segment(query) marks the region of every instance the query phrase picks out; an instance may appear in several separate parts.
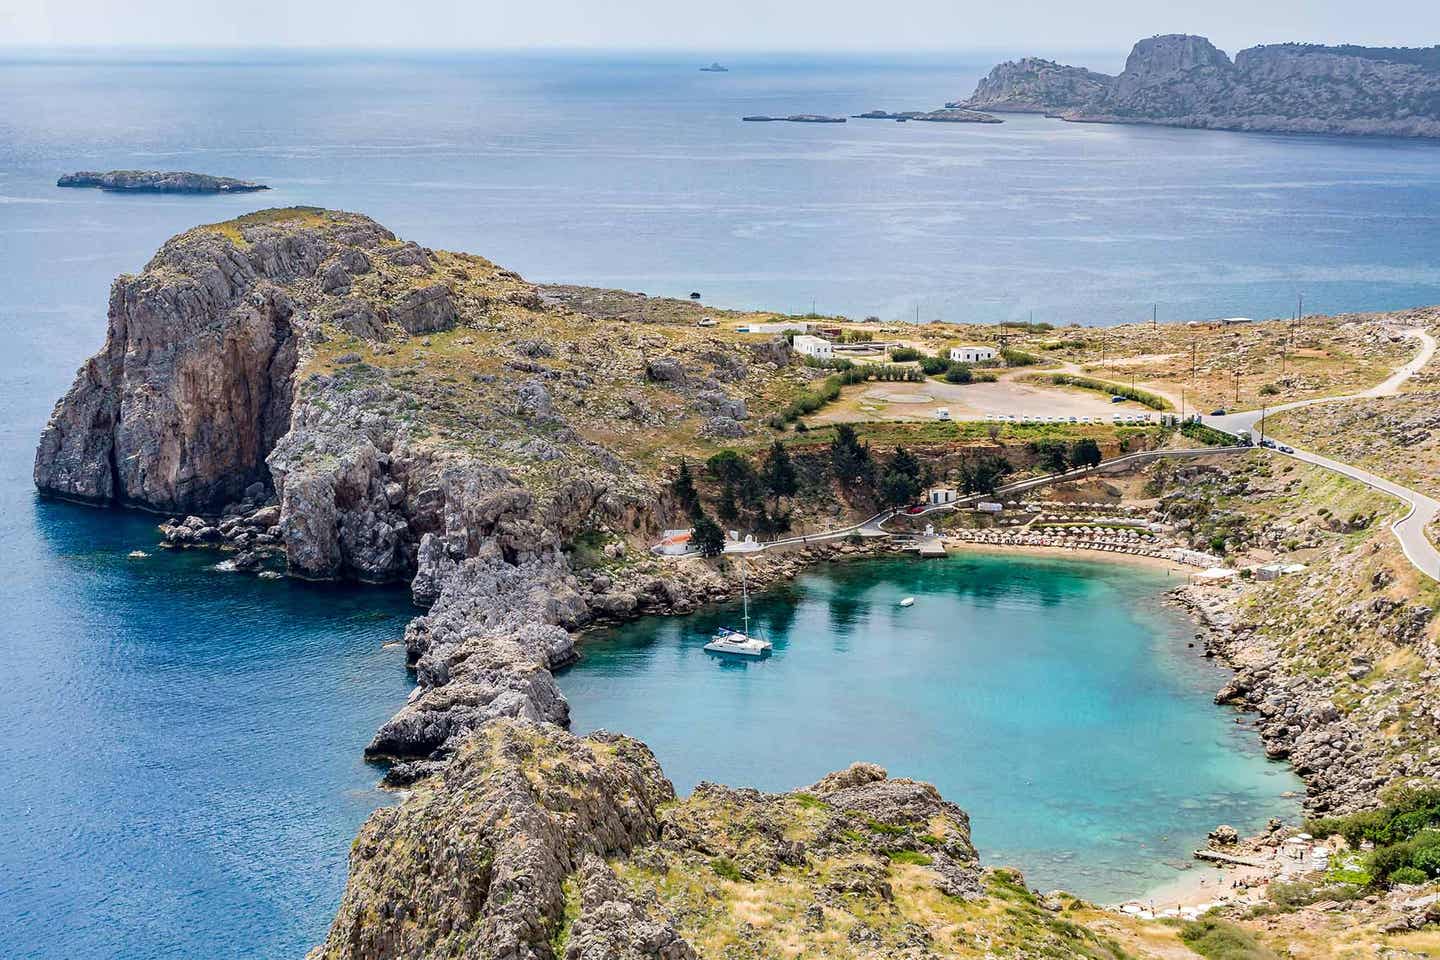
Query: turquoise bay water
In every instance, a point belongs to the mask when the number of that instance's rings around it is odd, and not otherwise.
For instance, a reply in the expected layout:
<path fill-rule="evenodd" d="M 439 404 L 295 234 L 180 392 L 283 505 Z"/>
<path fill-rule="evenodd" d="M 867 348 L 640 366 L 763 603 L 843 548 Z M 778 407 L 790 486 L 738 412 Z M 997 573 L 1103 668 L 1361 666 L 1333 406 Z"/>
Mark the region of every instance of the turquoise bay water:
<path fill-rule="evenodd" d="M 1159 603 L 1160 592 L 1176 583 L 1163 572 L 1129 565 L 970 553 L 939 561 L 889 559 L 830 565 L 752 601 L 752 616 L 776 648 L 766 661 L 725 660 L 700 649 L 714 628 L 739 619 L 733 606 L 681 618 L 650 618 L 590 637 L 581 662 L 560 676 L 577 732 L 606 727 L 646 740 L 682 793 L 702 779 L 789 790 L 857 760 L 880 762 L 894 775 L 928 780 L 971 814 L 975 840 L 987 862 L 1020 865 L 1033 885 L 1065 888 L 1102 901 L 1137 895 L 1166 881 L 1218 822 L 1259 829 L 1270 816 L 1296 816 L 1299 804 L 1280 795 L 1300 786 L 1286 766 L 1266 762 L 1255 735 L 1209 701 L 1226 673 L 1187 646 L 1189 623 Z M 913 594 L 915 606 L 900 609 L 897 601 Z"/>

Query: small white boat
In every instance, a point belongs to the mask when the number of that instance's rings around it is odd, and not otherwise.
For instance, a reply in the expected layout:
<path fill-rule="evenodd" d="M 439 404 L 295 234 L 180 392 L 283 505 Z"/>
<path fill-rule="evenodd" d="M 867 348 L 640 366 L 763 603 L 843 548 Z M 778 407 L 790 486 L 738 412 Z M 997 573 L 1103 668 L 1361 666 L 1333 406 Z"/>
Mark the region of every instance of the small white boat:
<path fill-rule="evenodd" d="M 750 635 L 749 630 L 748 599 L 748 588 L 743 560 L 741 562 L 744 631 L 736 631 L 725 628 L 720 628 L 709 643 L 705 644 L 704 650 L 714 653 L 757 658 L 767 656 L 773 648 L 773 643 L 763 638 Z"/>
<path fill-rule="evenodd" d="M 912 596 L 900 600 L 898 605 L 901 607 L 911 607 L 915 602 L 915 598 Z"/>

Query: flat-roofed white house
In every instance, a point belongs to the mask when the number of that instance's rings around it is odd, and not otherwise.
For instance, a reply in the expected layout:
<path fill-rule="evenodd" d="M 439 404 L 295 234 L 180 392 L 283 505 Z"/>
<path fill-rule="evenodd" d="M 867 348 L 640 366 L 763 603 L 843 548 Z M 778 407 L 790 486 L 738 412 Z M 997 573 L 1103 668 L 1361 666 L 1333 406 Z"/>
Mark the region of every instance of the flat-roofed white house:
<path fill-rule="evenodd" d="M 808 335 L 798 335 L 793 338 L 792 346 L 795 352 L 818 359 L 824 360 L 833 359 L 834 345 L 829 341 L 819 337 Z"/>
<path fill-rule="evenodd" d="M 949 355 L 950 362 L 969 363 L 975 363 L 993 360 L 998 357 L 998 349 L 987 346 L 964 345 L 950 348 Z"/>
<path fill-rule="evenodd" d="M 807 333 L 813 325 L 806 321 L 783 321 L 781 322 L 758 322 L 745 325 L 736 328 L 738 332 L 757 334 L 781 334 L 790 332 Z"/>
<path fill-rule="evenodd" d="M 927 498 L 929 505 L 935 506 L 953 503 L 957 500 L 957 494 L 955 490 L 950 488 L 933 488 L 928 491 Z"/>

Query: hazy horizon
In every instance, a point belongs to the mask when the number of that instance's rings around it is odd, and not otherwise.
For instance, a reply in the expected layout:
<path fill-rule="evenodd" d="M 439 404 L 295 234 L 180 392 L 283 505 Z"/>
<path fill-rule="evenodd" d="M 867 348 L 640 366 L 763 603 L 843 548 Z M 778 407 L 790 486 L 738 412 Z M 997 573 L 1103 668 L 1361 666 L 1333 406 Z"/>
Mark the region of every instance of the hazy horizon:
<path fill-rule="evenodd" d="M 533 0 L 526 4 L 464 3 L 453 0 L 403 10 L 381 0 L 318 0 L 299 6 L 280 0 L 256 0 L 242 9 L 212 0 L 137 0 L 119 7 L 103 0 L 48 1 L 0 8 L 0 49 L 106 50 L 211 49 L 338 49 L 425 52 L 483 52 L 534 49 L 583 52 L 810 53 L 992 52 L 1021 50 L 1038 54 L 1128 51 L 1135 40 L 1159 33 L 1203 34 L 1229 53 L 1263 43 L 1295 42 L 1430 47 L 1440 40 L 1440 5 L 1408 0 L 1386 0 L 1358 9 L 1352 4 L 1282 0 L 1260 6 L 1248 0 L 1217 0 L 1200 10 L 1171 10 L 1138 0 L 1102 0 L 1083 6 L 1052 0 L 1020 0 L 1001 9 L 937 0 L 912 0 L 902 11 L 876 16 L 873 5 L 849 0 L 736 1 L 724 8 L 659 0 L 632 0 L 600 9 L 581 0 Z"/>

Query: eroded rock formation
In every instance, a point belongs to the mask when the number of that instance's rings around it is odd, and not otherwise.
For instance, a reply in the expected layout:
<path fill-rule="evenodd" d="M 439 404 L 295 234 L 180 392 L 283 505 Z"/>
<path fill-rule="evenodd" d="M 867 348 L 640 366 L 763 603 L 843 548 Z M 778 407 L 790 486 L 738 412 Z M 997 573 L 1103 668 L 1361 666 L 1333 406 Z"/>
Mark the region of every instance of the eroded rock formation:
<path fill-rule="evenodd" d="M 1264 45 L 1241 51 L 1233 61 L 1202 36 L 1164 35 L 1143 39 L 1135 45 L 1121 74 L 1112 77 L 1033 58 L 1000 64 L 978 85 L 973 95 L 958 105 L 974 109 L 1047 113 L 1075 121 L 1141 123 L 1217 129 L 1432 137 L 1440 135 L 1440 53 L 1434 49 L 1378 48 L 1292 44 Z"/>

